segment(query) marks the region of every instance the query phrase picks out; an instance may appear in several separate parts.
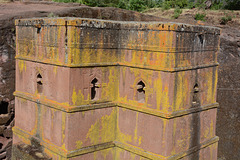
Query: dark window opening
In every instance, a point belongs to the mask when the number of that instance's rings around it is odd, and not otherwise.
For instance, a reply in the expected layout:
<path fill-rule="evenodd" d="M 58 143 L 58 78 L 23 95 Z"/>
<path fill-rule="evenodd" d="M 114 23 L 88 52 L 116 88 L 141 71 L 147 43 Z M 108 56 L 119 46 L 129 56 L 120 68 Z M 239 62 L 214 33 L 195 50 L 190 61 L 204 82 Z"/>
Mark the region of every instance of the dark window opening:
<path fill-rule="evenodd" d="M 193 98 L 192 102 L 194 105 L 199 104 L 199 94 L 198 94 L 199 92 L 199 88 L 198 84 L 195 84 L 193 90 Z"/>
<path fill-rule="evenodd" d="M 201 35 L 198 35 L 198 38 L 202 46 L 203 42 L 203 35 L 199 34 Z"/>
<path fill-rule="evenodd" d="M 38 74 L 37 77 L 37 89 L 38 93 L 42 93 L 43 87 L 42 78 L 41 74 Z"/>
<path fill-rule="evenodd" d="M 97 91 L 99 87 L 97 84 L 98 81 L 95 77 L 91 82 L 92 85 L 91 90 L 91 100 L 95 100 L 99 97 L 96 96 L 98 95 L 97 92 Z"/>
<path fill-rule="evenodd" d="M 0 106 L 0 114 L 8 114 L 8 107 L 9 103 L 4 101 L 1 101 Z"/>
<path fill-rule="evenodd" d="M 37 33 L 38 35 L 41 31 L 41 27 L 42 27 L 40 23 L 39 24 L 35 24 L 35 26 L 37 29 Z"/>
<path fill-rule="evenodd" d="M 41 28 L 37 28 L 37 33 L 39 34 L 41 30 Z"/>
<path fill-rule="evenodd" d="M 141 80 L 137 85 L 137 99 L 139 102 L 144 103 L 145 101 L 145 85 Z"/>

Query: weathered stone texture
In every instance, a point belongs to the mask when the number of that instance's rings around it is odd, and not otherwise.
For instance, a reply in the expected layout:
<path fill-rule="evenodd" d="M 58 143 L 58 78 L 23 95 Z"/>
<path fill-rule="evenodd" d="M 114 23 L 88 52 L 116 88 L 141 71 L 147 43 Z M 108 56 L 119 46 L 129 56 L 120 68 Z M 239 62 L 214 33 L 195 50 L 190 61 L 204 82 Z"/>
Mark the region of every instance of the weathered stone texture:
<path fill-rule="evenodd" d="M 15 53 L 15 30 L 13 26 L 8 28 L 4 28 L 0 27 L 0 61 L 0 143 L 1 147 L 0 152 L 0 159 L 9 159 L 11 154 L 12 132 L 11 130 L 14 124 L 14 98 L 13 94 L 12 94 L 15 89 L 15 61 L 14 57 Z"/>
<path fill-rule="evenodd" d="M 218 111 L 217 122 L 217 126 L 216 130 L 217 134 L 220 138 L 218 152 L 218 156 L 220 160 L 232 160 L 239 159 L 240 155 L 240 136 L 239 132 L 240 126 L 240 97 L 239 99 L 240 91 L 240 76 L 239 72 L 240 68 L 240 31 L 236 29 L 230 28 L 224 28 L 221 37 L 220 52 L 218 56 L 218 60 L 220 64 L 219 69 L 218 89 L 217 100 L 220 105 Z"/>
<path fill-rule="evenodd" d="M 16 121 L 14 129 L 14 148 L 18 148 L 24 144 L 32 145 L 32 139 L 36 140 L 43 155 L 56 159 L 75 159 L 81 157 L 111 159 L 129 159 L 133 157 L 139 159 L 144 157 L 148 159 L 216 159 L 218 138 L 215 134 L 216 114 L 218 104 L 216 100 L 217 80 L 217 55 L 220 30 L 218 28 L 187 25 L 175 23 L 147 22 L 132 22 L 110 21 L 91 19 L 63 18 L 50 18 L 40 19 L 17 19 L 16 55 Z M 18 154 L 13 152 L 14 159 L 22 157 L 22 151 Z"/>

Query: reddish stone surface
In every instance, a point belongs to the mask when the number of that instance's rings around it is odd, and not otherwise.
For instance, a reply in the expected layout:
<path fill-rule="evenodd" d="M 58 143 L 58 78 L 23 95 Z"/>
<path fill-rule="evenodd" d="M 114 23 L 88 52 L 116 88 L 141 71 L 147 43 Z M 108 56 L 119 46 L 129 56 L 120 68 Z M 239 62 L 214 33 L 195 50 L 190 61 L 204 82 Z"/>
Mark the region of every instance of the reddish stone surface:
<path fill-rule="evenodd" d="M 216 55 L 218 48 L 219 32 L 217 28 L 168 23 L 153 22 L 149 23 L 137 22 L 104 21 L 93 19 L 59 18 L 38 19 L 25 19 L 16 21 L 17 30 L 16 57 L 16 122 L 14 129 L 14 146 L 13 159 L 21 158 L 22 143 L 28 145 L 37 146 L 43 155 L 57 159 L 61 158 L 68 159 L 84 156 L 91 158 L 116 159 L 144 158 L 153 159 L 216 159 L 218 138 L 215 134 L 216 116 L 216 110 L 217 67 Z M 32 124 L 28 124 L 28 116 L 31 117 Z"/>

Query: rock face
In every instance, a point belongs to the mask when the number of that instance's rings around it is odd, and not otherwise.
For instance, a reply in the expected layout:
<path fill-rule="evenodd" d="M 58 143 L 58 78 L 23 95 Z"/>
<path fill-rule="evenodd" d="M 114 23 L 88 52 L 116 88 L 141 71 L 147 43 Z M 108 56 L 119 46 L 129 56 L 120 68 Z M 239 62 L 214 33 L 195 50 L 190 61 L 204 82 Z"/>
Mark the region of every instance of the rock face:
<path fill-rule="evenodd" d="M 240 155 L 239 148 L 240 150 L 240 136 L 239 132 L 240 128 L 240 97 L 239 99 L 240 91 L 240 47 L 240 31 L 236 29 L 232 28 L 224 28 L 220 37 L 220 51 L 218 56 L 219 68 L 218 89 L 217 100 L 220 105 L 218 110 L 217 121 L 217 128 L 216 133 L 220 138 L 219 144 L 218 155 L 219 159 L 224 160 L 232 160 L 239 159 Z"/>
<path fill-rule="evenodd" d="M 15 89 L 15 58 L 14 60 L 15 54 L 15 30 L 13 25 L 10 26 L 12 27 L 0 26 L 0 147 L 0 159 L 5 159 L 6 157 L 10 157 L 11 153 L 11 145 L 12 133 L 11 129 L 14 124 L 14 100 L 13 93 Z"/>

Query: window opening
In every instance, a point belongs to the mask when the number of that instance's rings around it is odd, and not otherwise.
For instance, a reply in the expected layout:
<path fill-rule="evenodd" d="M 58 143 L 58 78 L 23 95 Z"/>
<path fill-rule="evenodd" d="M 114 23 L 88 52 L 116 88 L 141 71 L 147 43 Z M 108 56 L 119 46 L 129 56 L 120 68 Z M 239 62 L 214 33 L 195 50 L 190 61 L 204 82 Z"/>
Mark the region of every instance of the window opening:
<path fill-rule="evenodd" d="M 91 100 L 95 100 L 99 97 L 96 96 L 98 95 L 97 91 L 99 87 L 97 83 L 98 81 L 95 77 L 91 82 L 92 85 L 91 90 Z"/>
<path fill-rule="evenodd" d="M 42 77 L 40 73 L 37 75 L 37 89 L 38 93 L 42 93 L 43 88 Z"/>
<path fill-rule="evenodd" d="M 39 34 L 41 30 L 41 28 L 37 28 L 37 33 Z"/>
<path fill-rule="evenodd" d="M 199 93 L 198 95 L 199 91 L 199 87 L 198 84 L 195 84 L 193 90 L 193 100 L 192 101 L 193 105 L 199 104 Z"/>
<path fill-rule="evenodd" d="M 145 85 L 141 80 L 137 85 L 137 98 L 138 102 L 144 103 L 145 101 Z"/>
<path fill-rule="evenodd" d="M 37 29 L 37 33 L 38 35 L 41 31 L 41 24 L 35 24 L 35 26 Z"/>
<path fill-rule="evenodd" d="M 203 42 L 203 35 L 201 34 L 197 36 L 199 37 L 198 38 L 202 46 Z"/>

